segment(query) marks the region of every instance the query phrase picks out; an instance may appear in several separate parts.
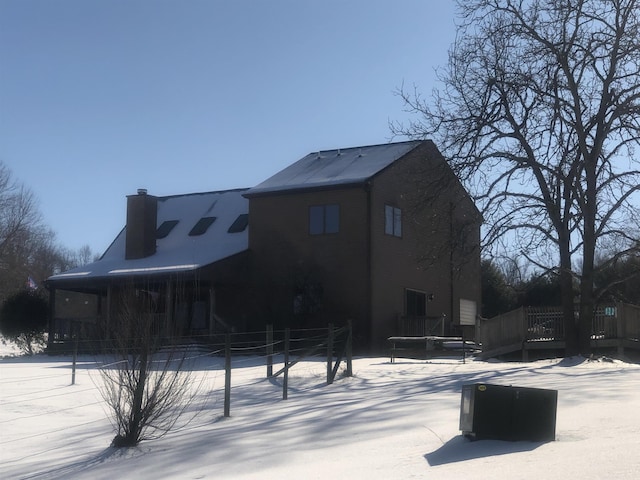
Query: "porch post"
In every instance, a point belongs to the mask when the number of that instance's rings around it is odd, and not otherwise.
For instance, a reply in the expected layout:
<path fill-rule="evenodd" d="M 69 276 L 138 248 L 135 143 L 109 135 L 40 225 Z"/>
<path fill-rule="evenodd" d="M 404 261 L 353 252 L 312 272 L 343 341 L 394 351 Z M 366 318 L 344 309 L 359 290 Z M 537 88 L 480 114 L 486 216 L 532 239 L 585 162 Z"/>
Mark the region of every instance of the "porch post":
<path fill-rule="evenodd" d="M 113 288 L 111 283 L 107 284 L 106 307 L 106 312 L 103 313 L 105 321 L 105 325 L 104 325 L 106 336 L 107 334 L 107 339 L 110 339 L 111 326 L 112 320 L 112 312 L 113 292 Z"/>
<path fill-rule="evenodd" d="M 50 349 L 55 335 L 54 331 L 55 325 L 55 318 L 56 304 L 55 306 L 56 290 L 52 284 L 49 291 L 49 310 L 48 329 L 47 348 L 51 354 Z"/>
<path fill-rule="evenodd" d="M 209 295 L 209 334 L 212 335 L 215 333 L 215 321 L 216 303 L 215 290 L 213 286 L 210 286 L 208 291 Z"/>
<path fill-rule="evenodd" d="M 167 285 L 166 292 L 166 309 L 164 322 L 165 332 L 173 332 L 172 325 L 173 327 L 174 311 L 174 302 L 175 298 L 174 291 L 174 286 L 170 278 L 165 285 Z"/>

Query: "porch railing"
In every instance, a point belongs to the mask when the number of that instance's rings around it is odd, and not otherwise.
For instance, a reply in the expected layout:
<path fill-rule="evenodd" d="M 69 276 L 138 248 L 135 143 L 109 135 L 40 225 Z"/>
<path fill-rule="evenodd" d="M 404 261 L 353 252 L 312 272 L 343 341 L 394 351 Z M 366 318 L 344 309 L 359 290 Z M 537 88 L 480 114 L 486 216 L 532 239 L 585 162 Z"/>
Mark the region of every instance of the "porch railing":
<path fill-rule="evenodd" d="M 87 338 L 96 338 L 98 331 L 97 325 L 101 322 L 99 317 L 65 318 L 57 317 L 53 319 L 49 340 L 50 343 L 71 341 L 77 337 L 82 339 Z"/>
<path fill-rule="evenodd" d="M 618 304 L 618 315 L 625 320 L 624 321 L 621 326 L 623 330 L 621 333 L 626 339 L 637 342 L 640 342 L 640 306 L 628 304 Z"/>
<path fill-rule="evenodd" d="M 415 336 L 420 337 L 434 335 L 444 336 L 446 334 L 447 328 L 444 316 L 413 316 L 411 317 L 403 316 L 398 318 L 399 325 L 396 331 L 398 331 L 400 336 Z"/>
<path fill-rule="evenodd" d="M 526 332 L 525 320 L 526 316 L 524 306 L 518 309 L 489 319 L 484 319 L 480 321 L 479 330 L 479 339 L 484 350 L 494 350 L 500 347 L 516 344 L 521 344 L 525 339 L 525 330 Z"/>
<path fill-rule="evenodd" d="M 485 352 L 528 342 L 559 341 L 565 341 L 564 317 L 560 307 L 523 307 L 493 318 L 480 320 L 478 337 Z M 623 339 L 635 341 L 640 341 L 640 307 L 621 303 L 613 305 L 599 306 L 594 313 L 591 335 L 592 340 L 602 340 Z M 575 311 L 576 318 L 579 313 Z"/>

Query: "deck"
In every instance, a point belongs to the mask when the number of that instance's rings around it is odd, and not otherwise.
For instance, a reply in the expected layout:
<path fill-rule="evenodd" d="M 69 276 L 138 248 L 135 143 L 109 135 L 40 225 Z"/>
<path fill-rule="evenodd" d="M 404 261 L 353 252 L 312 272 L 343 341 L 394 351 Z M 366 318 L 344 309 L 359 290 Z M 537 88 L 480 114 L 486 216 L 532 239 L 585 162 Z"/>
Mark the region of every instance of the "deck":
<path fill-rule="evenodd" d="M 522 307 L 511 312 L 489 319 L 481 319 L 478 328 L 478 338 L 482 346 L 482 351 L 477 357 L 488 358 L 521 352 L 523 361 L 528 361 L 529 352 L 536 350 L 565 350 L 564 324 L 561 307 Z M 597 351 L 605 350 L 614 351 L 617 356 L 624 357 L 626 349 L 640 350 L 640 307 L 622 303 L 597 307 L 592 325 L 591 342 L 592 350 Z"/>

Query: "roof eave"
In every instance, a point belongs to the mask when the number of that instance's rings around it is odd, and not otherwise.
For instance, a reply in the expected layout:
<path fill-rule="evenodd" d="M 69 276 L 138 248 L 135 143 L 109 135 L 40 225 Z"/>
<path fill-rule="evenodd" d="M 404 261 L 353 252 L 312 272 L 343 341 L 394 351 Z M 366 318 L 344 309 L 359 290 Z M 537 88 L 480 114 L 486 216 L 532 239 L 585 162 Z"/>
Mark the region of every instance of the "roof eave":
<path fill-rule="evenodd" d="M 243 194 L 245 198 L 251 198 L 271 196 L 295 194 L 309 192 L 335 190 L 347 188 L 363 187 L 368 184 L 373 176 L 367 178 L 349 182 L 339 183 L 334 183 L 323 185 L 299 186 L 289 188 L 285 187 L 260 190 Z"/>

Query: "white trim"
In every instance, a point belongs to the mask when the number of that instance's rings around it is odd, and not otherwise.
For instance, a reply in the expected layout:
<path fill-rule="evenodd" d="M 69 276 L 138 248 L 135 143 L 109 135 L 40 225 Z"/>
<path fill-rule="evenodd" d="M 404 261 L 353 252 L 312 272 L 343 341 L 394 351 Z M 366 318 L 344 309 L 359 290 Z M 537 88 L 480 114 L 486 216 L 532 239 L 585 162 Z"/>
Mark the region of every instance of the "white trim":
<path fill-rule="evenodd" d="M 118 269 L 112 270 L 107 273 L 111 274 L 134 273 L 162 272 L 163 271 L 190 270 L 198 268 L 200 266 L 197 264 L 184 264 L 182 265 L 177 265 L 157 267 L 147 267 L 124 269 Z"/>

